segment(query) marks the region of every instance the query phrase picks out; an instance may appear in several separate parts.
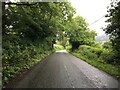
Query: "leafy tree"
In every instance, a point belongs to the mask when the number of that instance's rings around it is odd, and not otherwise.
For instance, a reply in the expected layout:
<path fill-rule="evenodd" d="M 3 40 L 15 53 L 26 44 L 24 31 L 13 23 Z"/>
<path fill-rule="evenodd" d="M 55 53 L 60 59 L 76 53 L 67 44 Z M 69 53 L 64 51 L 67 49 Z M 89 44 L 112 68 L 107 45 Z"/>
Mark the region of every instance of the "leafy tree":
<path fill-rule="evenodd" d="M 108 24 L 106 28 L 104 29 L 106 33 L 110 36 L 110 39 L 112 42 L 113 49 L 116 55 L 114 56 L 116 59 L 115 58 L 116 62 L 120 62 L 120 1 L 114 0 L 116 1 L 112 1 L 111 4 L 111 5 L 108 10 L 108 14 L 105 16 L 108 17 L 108 20 L 106 21 Z"/>
<path fill-rule="evenodd" d="M 96 33 L 93 31 L 91 31 L 87 28 L 88 24 L 86 23 L 84 18 L 80 16 L 78 16 L 74 18 L 73 19 L 71 22 L 70 24 L 69 22 L 69 27 L 67 31 L 70 39 L 69 38 L 69 42 L 70 42 L 72 46 L 72 50 L 77 49 L 78 49 L 79 45 L 84 45 L 84 44 L 88 45 L 92 45 L 95 41 L 95 39 Z"/>
<path fill-rule="evenodd" d="M 56 39 L 56 35 L 59 34 L 60 31 L 64 31 L 64 26 L 65 22 L 70 20 L 72 17 L 74 13 L 74 9 L 71 7 L 70 3 L 64 2 L 14 2 L 16 3 L 11 2 L 5 3 L 7 2 L 3 2 L 2 7 L 2 21 L 3 33 L 2 31 L 3 51 L 2 59 L 3 61 L 3 84 L 11 77 L 12 77 L 19 71 L 25 68 L 27 69 L 32 65 L 33 65 L 36 59 L 40 59 L 49 52 L 52 52 L 53 50 L 53 44 L 55 43 Z"/>

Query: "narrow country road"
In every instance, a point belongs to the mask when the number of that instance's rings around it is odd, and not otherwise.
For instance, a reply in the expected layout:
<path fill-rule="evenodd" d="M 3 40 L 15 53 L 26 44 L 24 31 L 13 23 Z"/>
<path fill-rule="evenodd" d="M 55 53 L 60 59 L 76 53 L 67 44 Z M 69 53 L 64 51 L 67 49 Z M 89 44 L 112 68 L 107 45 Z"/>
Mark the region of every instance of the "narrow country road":
<path fill-rule="evenodd" d="M 14 84 L 14 88 L 118 88 L 118 81 L 109 75 L 102 71 L 94 67 L 83 61 L 68 53 L 64 51 L 64 52 L 59 51 L 59 52 L 54 53 L 48 56 L 43 60 L 32 70 L 23 78 L 21 80 Z"/>

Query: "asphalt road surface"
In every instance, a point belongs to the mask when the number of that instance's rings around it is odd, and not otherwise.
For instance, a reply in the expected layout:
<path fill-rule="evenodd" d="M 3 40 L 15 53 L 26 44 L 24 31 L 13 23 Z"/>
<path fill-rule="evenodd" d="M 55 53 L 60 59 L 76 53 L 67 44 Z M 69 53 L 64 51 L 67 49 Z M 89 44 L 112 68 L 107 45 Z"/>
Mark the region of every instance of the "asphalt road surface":
<path fill-rule="evenodd" d="M 14 88 L 118 88 L 118 82 L 116 79 L 102 71 L 96 68 L 81 60 L 70 54 L 65 51 L 60 51 L 55 53 L 54 53 L 48 56 L 43 60 L 32 70 L 23 78 L 21 80 L 14 84 Z"/>

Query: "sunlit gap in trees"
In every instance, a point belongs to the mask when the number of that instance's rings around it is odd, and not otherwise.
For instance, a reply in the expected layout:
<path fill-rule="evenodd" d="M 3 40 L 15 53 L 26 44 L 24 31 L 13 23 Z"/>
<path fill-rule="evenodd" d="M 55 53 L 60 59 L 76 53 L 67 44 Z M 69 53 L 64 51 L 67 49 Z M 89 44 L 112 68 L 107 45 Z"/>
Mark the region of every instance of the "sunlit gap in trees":
<path fill-rule="evenodd" d="M 60 51 L 55 51 L 58 53 L 69 53 L 65 50 L 58 50 Z"/>

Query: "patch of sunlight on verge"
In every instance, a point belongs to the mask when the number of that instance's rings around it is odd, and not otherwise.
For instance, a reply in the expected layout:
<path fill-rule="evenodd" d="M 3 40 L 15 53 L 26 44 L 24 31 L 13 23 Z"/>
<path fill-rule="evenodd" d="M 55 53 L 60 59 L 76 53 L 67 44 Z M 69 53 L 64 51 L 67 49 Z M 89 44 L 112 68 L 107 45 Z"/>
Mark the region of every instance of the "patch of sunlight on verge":
<path fill-rule="evenodd" d="M 58 53 L 69 53 L 65 50 L 58 50 L 60 51 L 55 51 Z"/>

